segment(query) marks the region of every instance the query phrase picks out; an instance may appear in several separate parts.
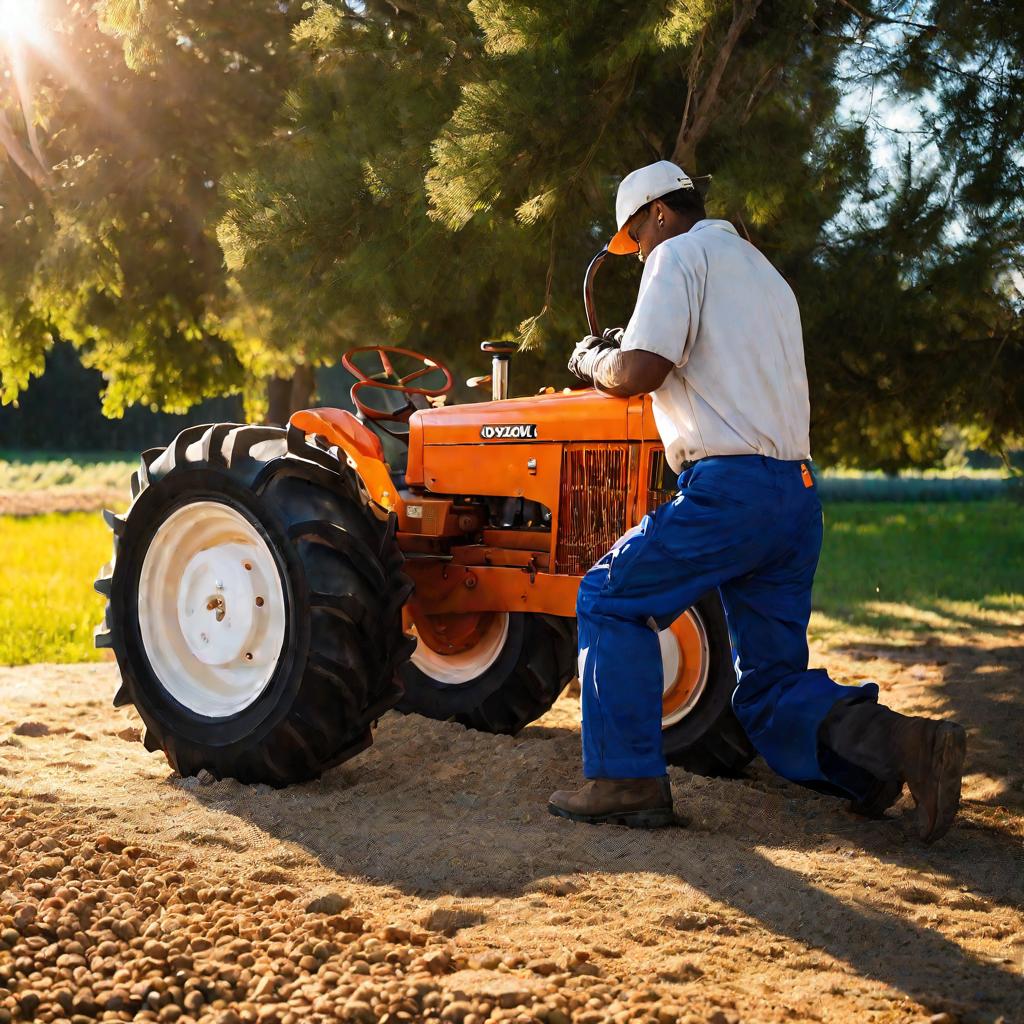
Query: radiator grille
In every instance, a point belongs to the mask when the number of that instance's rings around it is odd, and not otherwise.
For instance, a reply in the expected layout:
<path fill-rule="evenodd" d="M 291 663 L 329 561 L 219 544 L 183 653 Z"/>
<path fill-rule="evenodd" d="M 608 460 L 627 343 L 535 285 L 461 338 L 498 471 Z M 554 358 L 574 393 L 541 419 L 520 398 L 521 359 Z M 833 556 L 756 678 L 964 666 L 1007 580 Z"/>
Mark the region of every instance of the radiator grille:
<path fill-rule="evenodd" d="M 629 476 L 629 449 L 627 445 L 568 445 L 563 449 L 556 558 L 556 572 L 583 576 L 625 531 L 628 480 Z"/>
<path fill-rule="evenodd" d="M 650 469 L 647 500 L 647 510 L 650 511 L 673 498 L 678 491 L 678 483 L 676 475 L 669 466 L 666 459 L 664 450 L 660 448 L 653 448 L 650 454 Z"/>

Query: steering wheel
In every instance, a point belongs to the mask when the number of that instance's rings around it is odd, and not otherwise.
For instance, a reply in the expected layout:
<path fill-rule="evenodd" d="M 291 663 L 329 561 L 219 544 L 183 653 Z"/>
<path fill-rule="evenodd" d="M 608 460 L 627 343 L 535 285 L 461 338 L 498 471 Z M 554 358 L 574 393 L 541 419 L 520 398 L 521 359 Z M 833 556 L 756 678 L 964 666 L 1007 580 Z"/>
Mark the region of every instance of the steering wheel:
<path fill-rule="evenodd" d="M 357 379 L 350 392 L 353 403 L 363 417 L 376 422 L 387 422 L 407 423 L 416 408 L 411 399 L 416 395 L 433 398 L 449 393 L 454 383 L 451 371 L 444 365 L 416 351 L 394 346 L 362 346 L 350 350 L 342 356 L 342 366 Z M 391 411 L 376 409 L 365 404 L 357 395 L 362 388 L 372 388 L 401 393 L 407 397 L 406 404 L 397 410 Z M 382 370 L 375 374 L 368 374 L 357 366 L 353 357 L 362 353 L 373 353 L 379 360 Z M 422 363 L 420 368 L 400 377 L 392 363 L 390 356 L 398 356 Z M 413 387 L 410 383 L 432 373 L 444 374 L 444 384 L 435 388 Z"/>

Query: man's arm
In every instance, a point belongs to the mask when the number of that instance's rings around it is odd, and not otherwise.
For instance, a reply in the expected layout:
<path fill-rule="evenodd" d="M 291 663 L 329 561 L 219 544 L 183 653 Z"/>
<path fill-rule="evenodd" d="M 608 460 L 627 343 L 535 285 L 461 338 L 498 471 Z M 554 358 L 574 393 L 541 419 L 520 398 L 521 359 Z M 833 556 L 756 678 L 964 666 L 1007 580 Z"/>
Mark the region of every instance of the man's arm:
<path fill-rule="evenodd" d="M 613 360 L 608 361 L 613 364 L 606 368 L 602 366 L 594 384 L 601 392 L 620 397 L 629 397 L 651 393 L 661 386 L 673 366 L 670 360 L 651 352 L 641 349 L 632 349 L 627 351 L 615 350 Z"/>
<path fill-rule="evenodd" d="M 620 350 L 615 343 L 617 339 L 587 335 L 576 347 L 569 361 L 569 368 L 576 376 L 607 394 L 622 397 L 628 397 L 649 393 L 661 386 L 673 364 L 670 359 L 644 349 Z"/>

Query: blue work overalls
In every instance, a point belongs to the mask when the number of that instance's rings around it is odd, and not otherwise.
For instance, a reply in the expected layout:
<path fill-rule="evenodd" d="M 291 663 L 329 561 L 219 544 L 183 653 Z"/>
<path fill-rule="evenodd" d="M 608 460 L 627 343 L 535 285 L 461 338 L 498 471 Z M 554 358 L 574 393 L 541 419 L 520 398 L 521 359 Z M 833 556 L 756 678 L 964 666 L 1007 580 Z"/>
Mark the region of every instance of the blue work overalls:
<path fill-rule="evenodd" d="M 807 463 L 755 455 L 704 458 L 679 475 L 679 495 L 647 516 L 598 561 L 582 580 L 577 602 L 585 777 L 634 778 L 662 776 L 666 770 L 661 736 L 662 662 L 656 630 L 665 628 L 710 589 L 720 589 L 736 659 L 737 684 L 732 705 L 752 744 L 774 770 L 788 779 L 861 799 L 869 782 L 864 773 L 819 750 L 818 727 L 837 700 L 877 700 L 878 685 L 840 686 L 822 669 L 808 669 L 807 625 L 811 609 L 811 589 L 822 541 L 822 508 Z"/>

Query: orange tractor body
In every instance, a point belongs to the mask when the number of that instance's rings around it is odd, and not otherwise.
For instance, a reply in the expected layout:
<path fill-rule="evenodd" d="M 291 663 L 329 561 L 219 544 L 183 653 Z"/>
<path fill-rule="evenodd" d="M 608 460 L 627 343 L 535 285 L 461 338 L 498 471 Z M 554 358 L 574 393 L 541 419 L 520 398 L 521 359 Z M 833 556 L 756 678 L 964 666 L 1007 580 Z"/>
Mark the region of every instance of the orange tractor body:
<path fill-rule="evenodd" d="M 400 489 L 385 466 L 379 439 L 353 415 L 339 409 L 296 412 L 291 422 L 306 433 L 322 435 L 348 455 L 374 500 L 398 516 L 397 538 L 422 604 L 434 615 L 496 611 L 536 612 L 573 617 L 579 579 L 618 538 L 676 489 L 654 422 L 649 398 L 618 399 L 588 389 L 420 411 L 410 418 L 408 469 Z M 463 496 L 532 501 L 551 513 L 547 525 L 525 529 L 490 528 L 479 517 L 479 506 L 459 501 Z"/>

